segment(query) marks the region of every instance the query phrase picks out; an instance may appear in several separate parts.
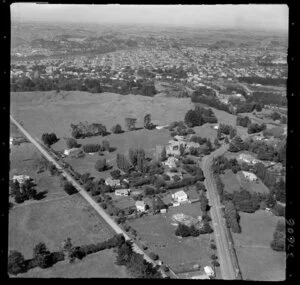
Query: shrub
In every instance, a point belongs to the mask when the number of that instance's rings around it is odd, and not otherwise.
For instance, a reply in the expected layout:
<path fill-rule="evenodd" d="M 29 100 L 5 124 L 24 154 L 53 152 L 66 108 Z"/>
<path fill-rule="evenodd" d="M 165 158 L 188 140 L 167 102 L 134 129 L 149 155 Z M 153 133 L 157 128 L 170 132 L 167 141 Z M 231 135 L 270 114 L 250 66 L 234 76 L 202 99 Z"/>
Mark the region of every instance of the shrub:
<path fill-rule="evenodd" d="M 59 140 L 55 134 L 53 133 L 44 133 L 42 136 L 42 140 L 45 145 L 49 147 L 53 144 L 57 142 Z"/>
<path fill-rule="evenodd" d="M 93 153 L 98 152 L 102 150 L 102 148 L 100 144 L 87 144 L 83 146 L 83 151 L 86 153 Z"/>
<path fill-rule="evenodd" d="M 8 258 L 8 273 L 15 275 L 22 273 L 26 271 L 25 259 L 23 255 L 20 252 L 16 251 L 10 251 Z"/>
<path fill-rule="evenodd" d="M 78 193 L 78 191 L 70 182 L 66 182 L 64 185 L 64 190 L 68 195 L 72 195 L 73 194 Z"/>
<path fill-rule="evenodd" d="M 118 124 L 117 124 L 111 128 L 112 133 L 116 134 L 123 133 L 123 131 L 120 125 Z"/>
<path fill-rule="evenodd" d="M 68 149 L 70 149 L 78 147 L 78 144 L 76 139 L 72 138 L 68 138 L 66 141 L 66 145 Z"/>
<path fill-rule="evenodd" d="M 100 172 L 105 171 L 107 169 L 106 160 L 107 159 L 99 159 L 95 164 L 95 169 Z"/>
<path fill-rule="evenodd" d="M 156 254 L 152 252 L 150 252 L 149 255 L 150 258 L 154 260 L 158 260 L 159 258 L 160 257 Z"/>

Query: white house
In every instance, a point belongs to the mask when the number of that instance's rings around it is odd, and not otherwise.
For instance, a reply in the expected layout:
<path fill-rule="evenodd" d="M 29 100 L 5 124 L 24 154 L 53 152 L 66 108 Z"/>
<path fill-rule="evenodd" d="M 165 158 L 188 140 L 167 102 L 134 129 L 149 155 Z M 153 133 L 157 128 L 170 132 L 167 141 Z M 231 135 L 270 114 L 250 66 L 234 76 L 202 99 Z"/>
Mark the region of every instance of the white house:
<path fill-rule="evenodd" d="M 74 153 L 78 152 L 78 148 L 73 148 L 69 149 L 65 149 L 64 151 L 64 155 L 68 156 L 72 154 L 73 153 Z"/>
<path fill-rule="evenodd" d="M 209 266 L 205 266 L 204 269 L 205 273 L 210 277 L 213 277 L 215 274 L 213 269 Z"/>
<path fill-rule="evenodd" d="M 191 279 L 210 279 L 208 275 L 207 274 L 204 274 L 200 275 L 192 276 Z"/>
<path fill-rule="evenodd" d="M 164 162 L 162 163 L 165 165 L 169 167 L 170 168 L 176 168 L 176 163 L 178 160 L 177 158 L 173 157 L 168 157 L 168 159 Z"/>
<path fill-rule="evenodd" d="M 253 157 L 252 156 L 248 154 L 243 154 L 243 153 L 239 155 L 237 159 L 238 160 L 242 161 L 243 162 L 249 163 L 250 164 L 254 164 L 258 162 L 258 160 Z"/>
<path fill-rule="evenodd" d="M 243 174 L 246 179 L 250 181 L 256 181 L 258 180 L 257 176 L 253 173 L 245 171 L 242 171 Z"/>
<path fill-rule="evenodd" d="M 23 184 L 25 181 L 30 180 L 30 176 L 26 175 L 14 175 L 12 181 L 13 179 L 13 182 L 17 181 L 21 184 Z"/>
<path fill-rule="evenodd" d="M 14 138 L 12 137 L 10 137 L 10 145 L 12 145 L 14 140 Z"/>
<path fill-rule="evenodd" d="M 183 203 L 188 201 L 188 197 L 186 193 L 182 190 L 180 190 L 173 194 L 172 195 L 173 200 L 174 200 L 179 203 Z"/>
<path fill-rule="evenodd" d="M 116 190 L 115 191 L 115 195 L 118 196 L 129 196 L 130 194 L 130 189 L 118 189 Z"/>
<path fill-rule="evenodd" d="M 137 211 L 141 212 L 145 212 L 146 210 L 146 205 L 144 201 L 136 201 L 135 205 L 137 210 Z"/>
<path fill-rule="evenodd" d="M 120 184 L 120 180 L 116 179 L 115 180 L 110 177 L 109 177 L 105 180 L 105 184 L 113 187 L 115 186 L 119 186 Z"/>

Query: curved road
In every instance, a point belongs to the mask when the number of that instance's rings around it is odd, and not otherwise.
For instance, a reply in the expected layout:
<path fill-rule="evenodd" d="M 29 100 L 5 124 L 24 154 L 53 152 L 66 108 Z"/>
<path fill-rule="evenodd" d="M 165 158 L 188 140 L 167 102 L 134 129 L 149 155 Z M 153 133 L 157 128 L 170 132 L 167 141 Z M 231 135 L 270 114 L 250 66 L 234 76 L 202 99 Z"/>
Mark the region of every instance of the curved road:
<path fill-rule="evenodd" d="M 57 169 L 61 170 L 62 174 L 67 180 L 73 184 L 82 196 L 95 210 L 107 223 L 117 234 L 123 234 L 126 240 L 132 240 L 116 223 L 89 195 L 82 187 L 82 186 L 75 181 L 73 177 L 68 174 L 56 161 L 32 136 L 14 119 L 12 115 L 9 116 L 11 120 L 22 132 L 33 145 L 51 162 L 55 165 Z M 138 253 L 143 255 L 144 259 L 155 266 L 157 265 L 142 249 L 138 247 L 136 243 L 132 243 L 133 250 Z M 176 274 L 170 269 L 171 274 L 176 278 L 178 278 Z M 167 275 L 162 271 L 160 271 L 163 277 L 167 277 Z"/>
<path fill-rule="evenodd" d="M 220 205 L 219 201 L 219 197 L 216 190 L 214 185 L 214 181 L 212 175 L 210 171 L 211 165 L 214 157 L 222 155 L 228 148 L 228 145 L 224 145 L 218 149 L 207 156 L 203 157 L 202 163 L 202 167 L 205 178 L 204 183 L 207 190 L 207 195 L 211 206 L 210 211 L 213 224 L 215 238 L 218 252 L 218 256 L 220 261 L 220 267 L 222 278 L 229 280 L 236 279 L 236 273 L 234 267 L 225 233 L 225 227 L 221 213 Z"/>

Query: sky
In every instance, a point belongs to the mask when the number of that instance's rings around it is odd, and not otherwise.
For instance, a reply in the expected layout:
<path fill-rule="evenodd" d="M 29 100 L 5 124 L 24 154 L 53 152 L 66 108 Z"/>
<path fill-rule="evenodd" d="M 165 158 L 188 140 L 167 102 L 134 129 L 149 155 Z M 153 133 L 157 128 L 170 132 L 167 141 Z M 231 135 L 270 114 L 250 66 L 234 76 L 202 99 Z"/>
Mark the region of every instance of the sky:
<path fill-rule="evenodd" d="M 288 31 L 288 6 L 283 4 L 279 5 L 256 5 L 252 4 L 244 5 L 146 5 L 72 5 L 50 4 L 20 3 L 15 3 L 11 5 L 11 15 L 12 21 L 45 21 L 56 22 L 101 23 L 142 24 L 164 24 L 178 26 L 190 26 L 208 28 L 237 28 Z"/>

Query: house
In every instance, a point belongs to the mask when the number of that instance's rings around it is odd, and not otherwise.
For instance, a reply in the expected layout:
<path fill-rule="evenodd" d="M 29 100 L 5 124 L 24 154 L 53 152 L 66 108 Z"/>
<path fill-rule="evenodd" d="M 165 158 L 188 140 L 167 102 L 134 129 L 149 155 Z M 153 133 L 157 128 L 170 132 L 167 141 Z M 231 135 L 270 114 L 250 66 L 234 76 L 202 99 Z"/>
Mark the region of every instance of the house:
<path fill-rule="evenodd" d="M 145 212 L 146 210 L 146 205 L 144 201 L 136 201 L 135 205 L 137 210 L 137 211 L 141 212 Z"/>
<path fill-rule="evenodd" d="M 184 140 L 184 136 L 181 136 L 177 135 L 173 137 L 175 138 L 173 139 L 176 139 L 178 141 L 183 141 Z"/>
<path fill-rule="evenodd" d="M 26 183 L 24 182 L 31 179 L 30 176 L 26 175 L 15 175 L 12 180 L 14 181 L 12 182 L 18 181 L 19 183 L 20 184 Z"/>
<path fill-rule="evenodd" d="M 246 179 L 250 181 L 256 181 L 258 180 L 257 176 L 253 173 L 245 171 L 242 171 L 243 174 Z"/>
<path fill-rule="evenodd" d="M 176 168 L 176 162 L 178 162 L 178 159 L 174 157 L 168 157 L 168 159 L 164 162 L 162 163 L 165 165 L 169 167 L 170 168 Z"/>
<path fill-rule="evenodd" d="M 191 148 L 199 148 L 200 146 L 200 144 L 195 142 L 187 142 L 186 145 L 185 151 L 188 152 L 189 152 Z"/>
<path fill-rule="evenodd" d="M 185 147 L 185 142 L 180 140 L 180 141 L 171 140 L 168 143 L 167 147 L 166 145 L 166 151 L 167 155 L 179 156 L 180 154 L 180 146 L 182 143 Z"/>
<path fill-rule="evenodd" d="M 167 174 L 169 176 L 171 180 L 174 180 L 174 176 L 178 176 L 180 179 L 181 181 L 183 177 L 183 176 L 181 172 L 166 172 L 166 176 Z"/>
<path fill-rule="evenodd" d="M 204 269 L 205 273 L 210 277 L 213 277 L 215 274 L 213 270 L 210 266 L 205 266 Z"/>
<path fill-rule="evenodd" d="M 115 179 L 115 180 L 110 177 L 109 177 L 105 180 L 105 184 L 113 187 L 118 186 L 120 185 L 120 181 L 119 179 Z"/>
<path fill-rule="evenodd" d="M 237 159 L 239 161 L 244 162 L 250 164 L 254 164 L 258 162 L 259 161 L 250 155 L 248 154 L 240 154 Z"/>
<path fill-rule="evenodd" d="M 179 203 L 183 203 L 188 201 L 188 197 L 186 193 L 182 190 L 180 190 L 173 194 L 172 195 L 173 200 L 174 200 Z"/>
<path fill-rule="evenodd" d="M 118 189 L 116 190 L 115 191 L 115 195 L 118 196 L 129 196 L 130 194 L 130 189 Z"/>
<path fill-rule="evenodd" d="M 12 137 L 10 137 L 10 145 L 12 145 L 14 141 L 14 138 Z"/>
<path fill-rule="evenodd" d="M 69 156 L 78 152 L 79 150 L 79 148 L 73 148 L 69 149 L 65 149 L 64 151 L 64 155 Z"/>

